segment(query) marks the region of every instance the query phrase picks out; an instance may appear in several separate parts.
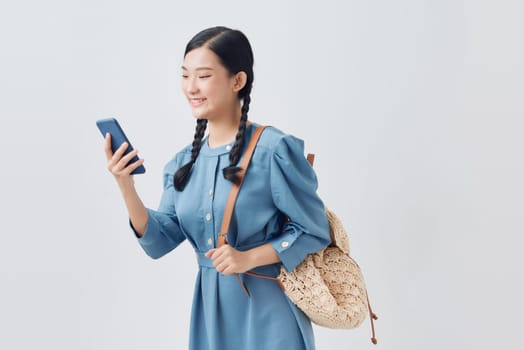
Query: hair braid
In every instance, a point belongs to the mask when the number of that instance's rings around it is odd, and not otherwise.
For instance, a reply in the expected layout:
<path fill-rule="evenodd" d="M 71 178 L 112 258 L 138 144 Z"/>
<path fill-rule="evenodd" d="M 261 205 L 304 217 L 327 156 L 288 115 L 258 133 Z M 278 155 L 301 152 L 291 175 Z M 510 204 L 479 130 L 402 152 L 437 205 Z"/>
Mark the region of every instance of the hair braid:
<path fill-rule="evenodd" d="M 240 159 L 244 144 L 244 140 L 245 132 L 248 116 L 249 107 L 250 101 L 250 93 L 249 89 L 243 99 L 243 102 L 241 110 L 242 114 L 240 121 L 239 128 L 236 137 L 235 142 L 231 150 L 229 155 L 230 165 L 223 169 L 223 176 L 228 180 L 238 184 L 241 181 L 237 173 L 242 170 L 240 167 L 236 166 Z"/>
<path fill-rule="evenodd" d="M 192 144 L 191 157 L 190 161 L 179 169 L 174 175 L 174 186 L 177 191 L 182 191 L 186 185 L 190 177 L 193 164 L 194 164 L 199 154 L 202 142 L 205 132 L 207 125 L 207 119 L 198 119 L 194 136 L 194 139 Z"/>

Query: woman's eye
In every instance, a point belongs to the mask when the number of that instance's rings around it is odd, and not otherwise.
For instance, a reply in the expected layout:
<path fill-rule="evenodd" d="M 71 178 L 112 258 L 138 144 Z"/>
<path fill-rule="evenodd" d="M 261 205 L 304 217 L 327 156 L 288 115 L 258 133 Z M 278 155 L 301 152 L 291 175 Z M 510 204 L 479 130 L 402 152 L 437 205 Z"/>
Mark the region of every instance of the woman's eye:
<path fill-rule="evenodd" d="M 198 77 L 203 79 L 211 77 L 211 75 L 203 75 L 205 76 L 202 76 Z"/>
<path fill-rule="evenodd" d="M 188 78 L 188 76 L 183 74 L 182 77 L 182 78 L 186 79 L 184 78 Z"/>

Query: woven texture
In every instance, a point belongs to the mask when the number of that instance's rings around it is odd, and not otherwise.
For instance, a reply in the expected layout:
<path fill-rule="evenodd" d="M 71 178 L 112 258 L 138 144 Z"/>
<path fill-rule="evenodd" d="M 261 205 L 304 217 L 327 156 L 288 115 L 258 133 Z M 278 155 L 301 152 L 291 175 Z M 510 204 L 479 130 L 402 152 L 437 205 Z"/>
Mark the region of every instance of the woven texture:
<path fill-rule="evenodd" d="M 358 326 L 365 320 L 368 310 L 366 290 L 362 274 L 358 265 L 349 255 L 349 243 L 348 236 L 341 222 L 335 214 L 326 209 L 332 240 L 332 245 L 307 256 L 305 260 L 292 271 L 288 272 L 282 267 L 278 278 L 284 286 L 286 295 L 315 323 L 321 326 L 332 328 L 354 328 Z"/>

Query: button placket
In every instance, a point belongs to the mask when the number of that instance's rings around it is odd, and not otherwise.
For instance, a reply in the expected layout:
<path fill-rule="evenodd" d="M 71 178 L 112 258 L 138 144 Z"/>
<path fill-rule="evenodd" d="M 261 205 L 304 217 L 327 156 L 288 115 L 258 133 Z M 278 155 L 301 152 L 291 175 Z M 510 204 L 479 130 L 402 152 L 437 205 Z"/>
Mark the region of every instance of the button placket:
<path fill-rule="evenodd" d="M 204 188 L 205 189 L 203 201 L 203 211 L 205 226 L 205 231 L 204 244 L 209 248 L 214 247 L 214 230 L 215 232 L 213 204 L 214 196 L 214 186 L 216 174 L 216 169 L 218 165 L 218 159 L 215 159 L 213 163 L 209 168 L 209 172 L 213 174 L 209 181 Z"/>
<path fill-rule="evenodd" d="M 210 248 L 213 247 L 214 223 L 212 212 L 212 207 L 209 202 L 211 200 L 207 199 L 205 215 L 204 214 L 205 224 L 205 243 L 209 249 Z"/>

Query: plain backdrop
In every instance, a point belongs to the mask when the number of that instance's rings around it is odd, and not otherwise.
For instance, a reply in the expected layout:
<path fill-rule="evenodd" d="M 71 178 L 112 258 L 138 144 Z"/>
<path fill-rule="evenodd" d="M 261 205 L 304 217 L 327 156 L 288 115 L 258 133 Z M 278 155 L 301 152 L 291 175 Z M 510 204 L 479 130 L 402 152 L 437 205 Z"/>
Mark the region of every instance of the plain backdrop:
<path fill-rule="evenodd" d="M 523 162 L 524 70 L 522 2 L 473 0 L 279 1 L 100 1 L 1 1 L 0 6 L 0 234 L 0 349 L 187 349 L 192 290 L 198 265 L 187 242 L 157 262 L 146 257 L 127 226 L 127 214 L 115 181 L 105 167 L 102 138 L 94 124 L 98 118 L 116 116 L 146 162 L 147 174 L 136 177 L 137 188 L 146 205 L 156 209 L 161 195 L 163 165 L 193 138 L 194 120 L 179 88 L 184 46 L 195 33 L 210 26 L 224 25 L 243 30 L 252 43 L 255 56 L 255 82 L 249 119 L 274 126 L 305 140 L 307 150 L 318 154 L 315 166 L 320 183 L 319 192 L 326 204 L 340 216 L 349 230 L 353 254 L 364 271 L 372 304 L 380 318 L 376 325 L 380 349 L 519 349 L 523 307 L 522 243 L 524 210 Z M 372 349 L 368 320 L 360 328 L 346 331 L 315 328 L 318 349 Z"/>

